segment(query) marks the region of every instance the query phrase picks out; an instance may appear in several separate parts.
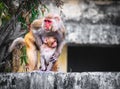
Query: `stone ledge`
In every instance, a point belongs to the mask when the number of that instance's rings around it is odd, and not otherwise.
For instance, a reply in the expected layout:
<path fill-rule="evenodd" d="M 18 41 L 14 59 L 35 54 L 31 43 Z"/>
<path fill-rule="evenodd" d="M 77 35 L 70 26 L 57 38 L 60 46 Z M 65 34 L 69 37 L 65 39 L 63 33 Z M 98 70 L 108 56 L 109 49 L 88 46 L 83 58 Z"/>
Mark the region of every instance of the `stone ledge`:
<path fill-rule="evenodd" d="M 37 72 L 34 72 L 30 73 L 1 73 L 0 76 L 0 89 L 119 89 L 120 85 L 120 73 L 118 72 L 83 72 L 79 73 L 75 72 L 71 73 L 53 73 Z"/>

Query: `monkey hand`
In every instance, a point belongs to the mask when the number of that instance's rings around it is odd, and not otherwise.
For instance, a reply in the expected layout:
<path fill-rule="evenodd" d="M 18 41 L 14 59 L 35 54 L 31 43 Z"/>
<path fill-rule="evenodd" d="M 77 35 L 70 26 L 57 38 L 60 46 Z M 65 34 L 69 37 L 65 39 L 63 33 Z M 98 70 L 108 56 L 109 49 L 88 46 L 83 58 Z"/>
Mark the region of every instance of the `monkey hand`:
<path fill-rule="evenodd" d="M 57 60 L 57 56 L 56 55 L 52 55 L 51 59 L 50 57 L 50 62 L 55 62 Z"/>
<path fill-rule="evenodd" d="M 60 52 L 59 51 L 55 51 L 55 52 L 50 59 L 50 62 L 55 62 L 58 58 L 60 56 Z"/>
<path fill-rule="evenodd" d="M 41 67 L 40 71 L 41 69 L 41 71 L 45 71 L 46 69 L 44 65 L 43 67 Z"/>

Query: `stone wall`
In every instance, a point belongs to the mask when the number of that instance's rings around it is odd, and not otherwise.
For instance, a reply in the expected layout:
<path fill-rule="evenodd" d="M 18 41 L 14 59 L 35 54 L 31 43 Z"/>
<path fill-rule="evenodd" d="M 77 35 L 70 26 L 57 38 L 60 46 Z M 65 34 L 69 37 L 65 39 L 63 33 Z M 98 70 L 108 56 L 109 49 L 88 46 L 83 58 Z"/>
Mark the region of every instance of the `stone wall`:
<path fill-rule="evenodd" d="M 30 73 L 10 73 L 4 74 L 6 73 L 0 74 L 0 89 L 119 89 L 120 85 L 120 73 L 118 72 L 110 73 L 112 72 L 92 72 L 94 73 L 90 72 L 76 73 L 51 73 L 37 72 L 34 72 Z"/>

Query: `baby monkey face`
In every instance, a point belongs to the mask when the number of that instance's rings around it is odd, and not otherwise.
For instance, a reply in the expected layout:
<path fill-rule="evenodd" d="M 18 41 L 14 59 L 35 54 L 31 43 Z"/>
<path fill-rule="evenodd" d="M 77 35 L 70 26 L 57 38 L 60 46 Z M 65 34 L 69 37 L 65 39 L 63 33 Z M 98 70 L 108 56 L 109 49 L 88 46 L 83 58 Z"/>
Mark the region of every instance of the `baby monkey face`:
<path fill-rule="evenodd" d="M 49 36 L 51 37 L 46 37 L 45 40 L 45 42 L 49 47 L 53 48 L 57 47 L 57 39 L 56 41 L 55 37 Z"/>

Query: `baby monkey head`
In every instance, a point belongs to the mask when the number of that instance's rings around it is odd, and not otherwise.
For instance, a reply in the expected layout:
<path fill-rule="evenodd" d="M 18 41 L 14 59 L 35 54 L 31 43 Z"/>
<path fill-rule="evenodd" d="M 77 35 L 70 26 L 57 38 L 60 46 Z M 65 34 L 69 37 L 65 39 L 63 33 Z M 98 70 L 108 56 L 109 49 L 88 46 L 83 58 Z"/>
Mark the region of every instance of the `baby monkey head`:
<path fill-rule="evenodd" d="M 51 48 L 53 48 L 57 47 L 57 42 L 56 38 L 52 36 L 47 36 L 49 37 L 45 37 L 44 43 Z"/>

